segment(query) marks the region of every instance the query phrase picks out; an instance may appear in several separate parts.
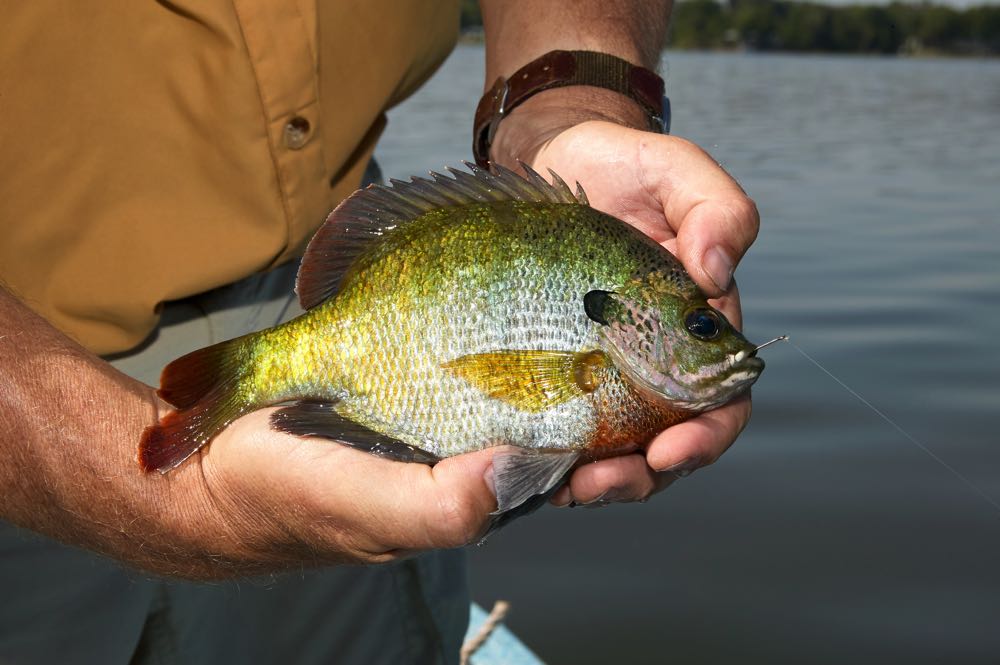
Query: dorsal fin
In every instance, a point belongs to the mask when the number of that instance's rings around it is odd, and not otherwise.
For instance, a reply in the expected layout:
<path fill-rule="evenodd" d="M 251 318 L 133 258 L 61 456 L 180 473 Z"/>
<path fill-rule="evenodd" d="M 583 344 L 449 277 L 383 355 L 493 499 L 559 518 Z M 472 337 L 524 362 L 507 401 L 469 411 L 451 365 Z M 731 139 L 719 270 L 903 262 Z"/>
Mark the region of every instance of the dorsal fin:
<path fill-rule="evenodd" d="M 311 309 L 337 293 L 344 275 L 355 261 L 371 244 L 398 226 L 436 209 L 458 207 L 476 203 L 514 200 L 532 202 L 587 204 L 587 198 L 579 184 L 575 194 L 561 178 L 550 170 L 554 184 L 550 184 L 540 175 L 522 162 L 527 178 L 505 167 L 494 164 L 492 172 L 464 161 L 471 173 L 447 167 L 452 177 L 431 172 L 431 180 L 414 176 L 409 182 L 392 179 L 389 186 L 377 184 L 355 192 L 335 209 L 312 238 L 305 252 L 297 278 L 296 289 L 303 309 Z"/>

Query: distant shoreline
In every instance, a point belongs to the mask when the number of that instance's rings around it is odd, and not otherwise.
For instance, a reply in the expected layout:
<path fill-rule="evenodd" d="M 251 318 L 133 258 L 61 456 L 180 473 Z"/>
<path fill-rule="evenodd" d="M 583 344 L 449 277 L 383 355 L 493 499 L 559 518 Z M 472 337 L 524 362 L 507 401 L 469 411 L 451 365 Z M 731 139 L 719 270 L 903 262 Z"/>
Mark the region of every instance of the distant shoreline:
<path fill-rule="evenodd" d="M 741 55 L 753 56 L 758 55 L 786 55 L 862 57 L 920 59 L 960 59 L 965 60 L 984 59 L 995 60 L 1000 58 L 1000 54 L 994 53 L 960 53 L 925 49 L 919 52 L 887 53 L 807 50 L 777 49 L 765 50 L 731 47 L 701 48 L 697 47 L 681 48 L 667 44 L 662 50 L 663 53 L 695 53 Z M 481 46 L 485 43 L 482 33 L 464 31 L 459 35 L 458 44 L 465 45 Z"/>
<path fill-rule="evenodd" d="M 887 5 L 829 5 L 781 0 L 678 0 L 673 9 L 666 49 L 681 51 L 875 55 L 895 55 L 907 57 L 992 58 L 1000 56 L 1000 5 L 983 5 L 959 9 L 943 5 L 894 2 Z M 463 0 L 461 43 L 482 42 L 482 26 L 477 3 L 473 0 Z"/>

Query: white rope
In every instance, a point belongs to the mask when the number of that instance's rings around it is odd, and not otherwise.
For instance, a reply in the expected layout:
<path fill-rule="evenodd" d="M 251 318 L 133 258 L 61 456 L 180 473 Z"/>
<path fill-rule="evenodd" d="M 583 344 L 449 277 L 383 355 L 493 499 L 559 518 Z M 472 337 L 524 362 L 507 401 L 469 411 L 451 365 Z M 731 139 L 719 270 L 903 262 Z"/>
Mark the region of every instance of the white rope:
<path fill-rule="evenodd" d="M 476 634 L 466 641 L 463 645 L 460 652 L 460 665 L 469 665 L 471 656 L 483 645 L 491 634 L 502 622 L 506 616 L 510 606 L 507 601 L 499 600 L 494 605 L 491 611 L 480 627 Z"/>

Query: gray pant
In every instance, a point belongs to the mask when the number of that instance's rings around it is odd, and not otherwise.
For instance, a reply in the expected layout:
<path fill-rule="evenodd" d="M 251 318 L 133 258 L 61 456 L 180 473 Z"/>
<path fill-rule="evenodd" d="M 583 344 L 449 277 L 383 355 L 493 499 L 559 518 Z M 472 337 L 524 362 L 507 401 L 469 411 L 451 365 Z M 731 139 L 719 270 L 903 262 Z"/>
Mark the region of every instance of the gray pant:
<path fill-rule="evenodd" d="M 124 568 L 115 562 L 0 522 L 0 664 L 93 663 L 105 664 L 326 663 L 347 664 L 456 663 L 469 612 L 465 557 L 461 550 L 436 552 L 395 564 L 369 567 L 339 567 L 236 582 L 204 584 L 168 581 Z M 154 386 L 164 364 L 188 351 L 278 323 L 301 313 L 292 291 L 296 266 L 290 265 L 166 307 L 158 336 L 133 353 L 109 359 L 121 370 Z"/>

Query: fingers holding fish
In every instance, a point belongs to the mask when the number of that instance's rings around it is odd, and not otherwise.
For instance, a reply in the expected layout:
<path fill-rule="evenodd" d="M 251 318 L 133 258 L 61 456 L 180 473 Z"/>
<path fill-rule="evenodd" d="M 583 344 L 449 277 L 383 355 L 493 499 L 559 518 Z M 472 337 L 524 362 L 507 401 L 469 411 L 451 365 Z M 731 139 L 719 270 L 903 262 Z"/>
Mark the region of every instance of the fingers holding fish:
<path fill-rule="evenodd" d="M 656 477 L 640 454 L 630 454 L 582 465 L 573 472 L 565 486 L 553 497 L 552 504 L 559 506 L 567 505 L 571 503 L 580 505 L 591 504 L 598 501 L 617 502 L 628 502 L 644 500 L 656 490 Z"/>
<path fill-rule="evenodd" d="M 737 282 L 733 280 L 728 291 L 717 298 L 712 298 L 708 300 L 709 304 L 725 314 L 729 322 L 738 330 L 742 330 L 742 310 L 739 289 Z"/>
<path fill-rule="evenodd" d="M 708 295 L 717 296 L 727 291 L 737 265 L 758 234 L 760 219 L 755 202 L 748 197 L 736 181 L 708 154 L 693 144 L 684 141 L 684 149 L 656 155 L 657 158 L 670 158 L 670 167 L 665 163 L 655 165 L 669 175 L 650 182 L 669 230 L 663 244 L 678 257 L 698 286 Z"/>
<path fill-rule="evenodd" d="M 603 460 L 585 465 L 576 470 L 568 482 L 552 498 L 550 502 L 557 507 L 585 505 L 605 505 L 612 503 L 644 502 L 671 485 L 680 476 L 672 471 L 657 472 L 650 468 L 641 454 L 634 454 Z"/>
<path fill-rule="evenodd" d="M 656 200 L 669 228 L 667 247 L 676 254 L 697 284 L 708 296 L 717 296 L 727 291 L 736 266 L 757 236 L 760 220 L 756 205 L 740 186 L 712 156 L 695 144 L 679 137 L 647 134 L 639 140 L 636 164 L 640 180 L 652 198 Z"/>
<path fill-rule="evenodd" d="M 736 266 L 757 235 L 759 227 L 759 215 L 754 202 L 743 194 L 729 191 L 725 197 L 707 198 L 693 204 L 680 219 L 677 229 L 677 255 L 698 285 L 710 296 L 720 296 L 729 289 Z"/>
<path fill-rule="evenodd" d="M 452 457 L 433 465 L 397 462 L 328 441 L 305 447 L 300 438 L 270 429 L 269 417 L 276 409 L 261 409 L 238 420 L 221 433 L 201 459 L 202 472 L 213 500 L 226 514 L 240 547 L 249 550 L 243 557 L 269 560 L 278 566 L 284 556 L 292 564 L 305 550 L 320 562 L 345 563 L 382 563 L 428 549 L 457 547 L 479 539 L 485 531 L 496 502 L 488 477 L 495 451 L 491 449 Z"/>
<path fill-rule="evenodd" d="M 757 235 L 760 221 L 756 206 L 740 186 L 711 155 L 695 144 L 677 136 L 663 135 L 627 128 L 612 123 L 591 121 L 569 128 L 548 142 L 538 153 L 533 166 L 544 174 L 550 167 L 570 183 L 578 180 L 586 190 L 592 206 L 631 224 L 675 253 L 698 285 L 710 296 L 717 296 L 726 291 L 734 269 Z"/>
<path fill-rule="evenodd" d="M 732 444 L 748 423 L 751 412 L 751 399 L 748 393 L 727 404 L 711 411 L 705 412 L 689 420 L 674 425 L 653 439 L 646 451 L 645 460 L 651 468 L 663 472 L 670 472 L 682 477 L 688 475 L 697 469 L 715 462 Z"/>

